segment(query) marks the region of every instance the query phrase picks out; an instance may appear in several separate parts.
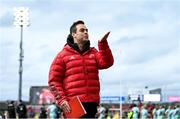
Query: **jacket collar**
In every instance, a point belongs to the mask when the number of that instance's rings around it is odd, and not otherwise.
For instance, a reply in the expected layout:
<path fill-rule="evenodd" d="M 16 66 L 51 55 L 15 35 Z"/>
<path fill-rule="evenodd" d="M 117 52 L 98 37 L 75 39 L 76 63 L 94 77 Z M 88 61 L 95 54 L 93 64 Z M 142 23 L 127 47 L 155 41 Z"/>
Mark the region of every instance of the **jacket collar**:
<path fill-rule="evenodd" d="M 74 39 L 73 39 L 72 35 L 69 34 L 67 38 L 67 44 L 75 50 L 79 52 L 81 54 L 82 54 L 88 50 L 89 50 L 90 46 L 90 41 L 89 40 L 85 43 L 82 51 L 81 52 L 77 44 L 78 43 L 74 43 Z"/>

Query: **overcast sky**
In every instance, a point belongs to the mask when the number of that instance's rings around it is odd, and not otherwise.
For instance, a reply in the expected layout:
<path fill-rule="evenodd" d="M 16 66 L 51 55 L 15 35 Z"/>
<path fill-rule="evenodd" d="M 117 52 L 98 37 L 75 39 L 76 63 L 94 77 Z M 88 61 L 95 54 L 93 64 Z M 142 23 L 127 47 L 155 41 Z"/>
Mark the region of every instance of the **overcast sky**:
<path fill-rule="evenodd" d="M 66 38 L 69 33 L 69 28 L 73 22 L 80 19 L 85 21 L 89 31 L 91 46 L 97 48 L 98 39 L 102 37 L 107 31 L 111 31 L 108 41 L 115 60 L 114 65 L 109 69 L 100 71 L 101 91 L 101 96 L 111 96 L 126 95 L 131 92 L 136 92 L 140 90 L 145 90 L 145 86 L 148 86 L 148 89 L 162 88 L 164 96 L 180 96 L 180 14 L 180 0 L 106 0 L 57 0 L 0 0 L 0 100 L 18 99 L 18 86 L 19 76 L 18 72 L 19 68 L 19 56 L 20 28 L 13 26 L 13 7 L 29 7 L 31 26 L 24 29 L 23 46 L 24 50 L 23 71 L 23 83 L 22 100 L 29 100 L 29 90 L 31 86 L 43 86 L 47 85 L 49 68 L 52 61 L 55 56 L 63 47 L 66 42 Z"/>

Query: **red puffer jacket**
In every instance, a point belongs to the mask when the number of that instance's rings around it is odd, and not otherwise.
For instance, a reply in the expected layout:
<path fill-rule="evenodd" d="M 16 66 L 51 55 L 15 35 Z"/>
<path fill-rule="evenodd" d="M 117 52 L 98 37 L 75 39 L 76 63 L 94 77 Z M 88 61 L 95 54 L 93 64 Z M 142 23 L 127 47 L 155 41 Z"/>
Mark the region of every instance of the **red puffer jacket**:
<path fill-rule="evenodd" d="M 94 102 L 99 103 L 100 98 L 99 94 L 100 88 L 98 72 L 98 69 L 105 69 L 113 65 L 114 60 L 110 49 L 109 48 L 107 41 L 103 41 L 105 42 L 99 42 L 98 44 L 99 50 L 98 52 L 95 48 L 91 48 L 82 54 L 81 54 L 68 45 L 66 44 L 63 49 L 55 58 L 50 68 L 49 76 L 49 80 L 48 83 L 51 91 L 55 97 L 60 106 L 64 99 L 68 101 L 68 100 L 75 96 L 79 96 L 80 100 L 83 102 Z"/>

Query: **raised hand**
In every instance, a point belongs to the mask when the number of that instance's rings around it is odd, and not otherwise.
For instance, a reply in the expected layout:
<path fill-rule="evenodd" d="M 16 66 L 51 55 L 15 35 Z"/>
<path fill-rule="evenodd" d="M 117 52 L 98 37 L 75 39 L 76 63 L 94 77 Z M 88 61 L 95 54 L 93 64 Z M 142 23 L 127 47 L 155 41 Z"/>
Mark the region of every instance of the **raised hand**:
<path fill-rule="evenodd" d="M 106 40 L 110 33 L 110 31 L 106 33 L 99 41 L 100 42 L 102 42 Z"/>

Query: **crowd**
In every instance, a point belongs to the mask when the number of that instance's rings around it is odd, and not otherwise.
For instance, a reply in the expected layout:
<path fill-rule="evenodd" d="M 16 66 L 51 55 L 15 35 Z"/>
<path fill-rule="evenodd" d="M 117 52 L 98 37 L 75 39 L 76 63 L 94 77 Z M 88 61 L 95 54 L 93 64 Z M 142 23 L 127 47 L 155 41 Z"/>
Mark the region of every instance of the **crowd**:
<path fill-rule="evenodd" d="M 171 105 L 154 104 L 148 104 L 140 105 L 132 104 L 124 115 L 125 115 L 126 118 L 131 119 L 180 119 L 180 110 L 179 105 L 173 105 L 169 104 Z"/>
<path fill-rule="evenodd" d="M 6 119 L 10 118 L 14 118 L 18 117 L 20 119 L 27 118 L 27 109 L 25 104 L 24 104 L 22 100 L 20 100 L 17 104 L 13 101 L 7 102 L 7 110 L 5 110 L 3 115 L 0 116 L 0 118 Z"/>
<path fill-rule="evenodd" d="M 148 104 L 137 103 L 139 104 L 129 104 L 127 108 L 123 108 L 121 117 L 123 118 L 121 119 L 180 119 L 180 109 L 179 105 L 169 104 L 168 105 L 158 104 L 146 103 Z M 120 118 L 120 114 L 119 111 L 120 110 L 116 111 L 112 108 L 106 108 L 105 106 L 101 106 L 99 110 L 100 113 L 99 118 L 100 119 L 118 119 Z"/>
<path fill-rule="evenodd" d="M 48 105 L 44 106 L 46 105 L 42 105 L 39 107 L 34 107 L 30 105 L 27 106 L 24 102 L 20 100 L 18 103 L 17 103 L 13 101 L 8 102 L 7 105 L 7 110 L 5 110 L 3 115 L 0 115 L 0 119 L 23 119 L 27 118 L 42 119 L 48 118 L 51 119 L 56 119 L 64 117 L 60 115 L 62 115 L 62 112 L 58 106 L 54 103 L 51 104 L 47 106 Z"/>
<path fill-rule="evenodd" d="M 13 101 L 9 101 L 7 105 L 7 110 L 5 110 L 3 115 L 0 115 L 0 119 L 11 119 L 9 118 L 18 119 L 23 119 L 27 118 L 36 119 L 64 119 L 64 115 L 62 110 L 58 107 L 56 103 L 54 103 L 47 105 L 41 105 L 35 106 L 31 105 L 27 105 L 21 101 L 20 101 L 17 103 Z M 113 119 L 119 119 L 119 110 L 116 111 L 112 110 L 114 108 L 113 105 L 109 111 L 109 107 L 102 105 L 101 105 L 97 107 L 98 113 L 97 111 L 96 118 L 101 119 L 106 119 L 104 118 Z"/>
<path fill-rule="evenodd" d="M 4 113 L 4 114 L 0 116 L 0 119 L 7 119 L 11 118 L 22 119 L 28 118 L 41 119 L 64 119 L 64 116 L 62 110 L 54 103 L 53 103 L 49 105 L 40 105 L 38 108 L 31 105 L 25 106 L 27 105 L 20 100 L 18 103 L 16 103 L 12 101 L 8 103 L 7 109 Z M 128 105 L 128 108 L 124 108 L 121 115 L 122 119 L 180 119 L 180 110 L 179 105 L 169 104 L 170 105 L 156 104 L 143 104 L 139 103 L 141 104 L 132 104 Z M 98 111 L 96 115 L 96 118 L 101 119 L 119 119 L 120 117 L 119 108 L 112 106 L 114 105 L 109 106 L 105 105 L 101 105 L 97 107 L 97 109 Z"/>

